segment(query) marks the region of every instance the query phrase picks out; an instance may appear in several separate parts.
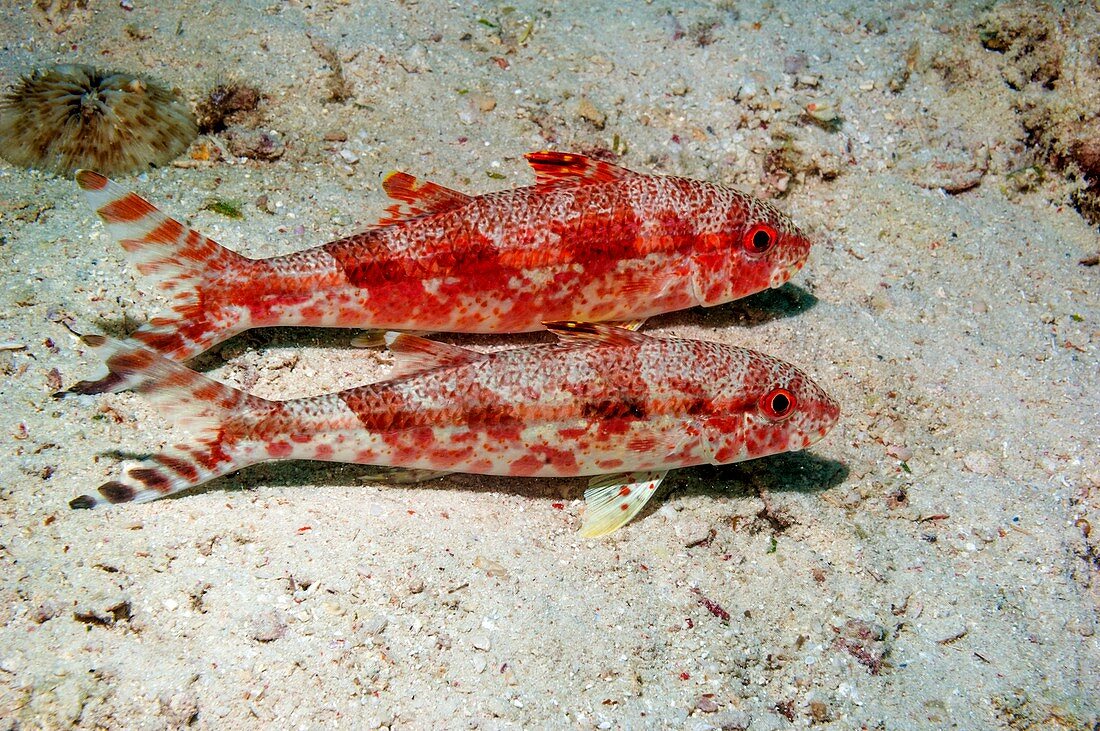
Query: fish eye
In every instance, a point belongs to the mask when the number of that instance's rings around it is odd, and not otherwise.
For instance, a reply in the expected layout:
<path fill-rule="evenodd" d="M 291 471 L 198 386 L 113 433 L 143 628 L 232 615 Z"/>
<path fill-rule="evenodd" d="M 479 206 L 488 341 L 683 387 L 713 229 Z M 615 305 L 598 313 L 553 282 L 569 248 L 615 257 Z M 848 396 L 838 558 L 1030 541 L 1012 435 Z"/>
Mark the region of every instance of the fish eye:
<path fill-rule="evenodd" d="M 795 399 L 793 394 L 788 390 L 784 388 L 774 388 L 762 397 L 759 402 L 759 406 L 766 416 L 774 420 L 782 419 L 787 416 L 793 411 L 795 404 Z"/>
<path fill-rule="evenodd" d="M 763 254 L 770 250 L 774 245 L 778 237 L 775 228 L 767 224 L 762 223 L 758 223 L 749 228 L 743 239 L 743 245 L 747 253 L 751 255 L 758 256 Z"/>

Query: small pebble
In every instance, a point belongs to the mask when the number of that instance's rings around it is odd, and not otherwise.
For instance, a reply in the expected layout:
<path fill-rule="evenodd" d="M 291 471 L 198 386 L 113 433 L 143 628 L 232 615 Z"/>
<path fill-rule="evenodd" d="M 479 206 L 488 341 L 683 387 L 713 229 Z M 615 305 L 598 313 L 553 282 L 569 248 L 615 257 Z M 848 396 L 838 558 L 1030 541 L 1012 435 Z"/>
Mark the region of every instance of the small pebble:
<path fill-rule="evenodd" d="M 250 638 L 260 642 L 270 642 L 282 638 L 286 631 L 286 621 L 280 614 L 273 610 L 268 610 L 260 613 L 253 618 Z"/>
<path fill-rule="evenodd" d="M 675 529 L 678 536 L 685 547 L 692 547 L 701 544 L 710 538 L 710 526 L 701 520 L 688 520 L 677 525 Z"/>
<path fill-rule="evenodd" d="M 746 731 L 752 723 L 752 717 L 744 711 L 736 709 L 730 709 L 719 714 L 712 719 L 713 724 L 724 731 Z"/>
<path fill-rule="evenodd" d="M 991 475 L 995 470 L 995 463 L 991 456 L 987 453 L 979 450 L 975 450 L 964 456 L 963 461 L 964 467 L 969 471 L 975 474 L 984 475 Z"/>
<path fill-rule="evenodd" d="M 488 651 L 492 645 L 487 635 L 482 633 L 478 633 L 471 636 L 471 645 L 476 649 L 484 651 Z"/>
<path fill-rule="evenodd" d="M 18 673 L 23 668 L 24 660 L 22 653 L 17 652 L 0 660 L 0 670 L 12 674 Z"/>
<path fill-rule="evenodd" d="M 374 614 L 365 621 L 362 625 L 362 630 L 365 634 L 373 636 L 378 636 L 385 630 L 388 625 L 388 618 L 384 615 L 378 614 Z"/>
<path fill-rule="evenodd" d="M 903 462 L 908 462 L 913 458 L 913 454 L 912 450 L 904 446 L 891 444 L 887 447 L 886 451 L 888 455 L 897 459 Z"/>
<path fill-rule="evenodd" d="M 808 64 L 808 56 L 804 53 L 798 53 L 784 57 L 784 73 L 795 75 L 804 70 Z"/>
<path fill-rule="evenodd" d="M 589 99 L 582 97 L 579 101 L 577 107 L 577 116 L 582 119 L 590 123 L 597 129 L 603 129 L 606 122 L 606 114 L 597 108 Z"/>

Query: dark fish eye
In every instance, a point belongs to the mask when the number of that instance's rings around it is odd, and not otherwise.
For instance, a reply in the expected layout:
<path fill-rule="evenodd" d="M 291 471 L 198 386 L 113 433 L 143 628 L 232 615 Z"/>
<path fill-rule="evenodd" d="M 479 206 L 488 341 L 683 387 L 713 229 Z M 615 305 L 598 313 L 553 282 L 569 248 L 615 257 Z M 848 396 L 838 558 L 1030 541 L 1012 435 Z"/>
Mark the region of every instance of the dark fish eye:
<path fill-rule="evenodd" d="M 789 415 L 793 410 L 795 403 L 795 399 L 792 393 L 788 390 L 784 388 L 774 388 L 762 397 L 759 402 L 760 409 L 771 419 L 781 419 Z"/>
<path fill-rule="evenodd" d="M 765 253 L 773 247 L 777 239 L 777 232 L 772 226 L 762 223 L 756 224 L 749 228 L 744 237 L 743 244 L 745 251 L 752 255 L 760 255 Z"/>

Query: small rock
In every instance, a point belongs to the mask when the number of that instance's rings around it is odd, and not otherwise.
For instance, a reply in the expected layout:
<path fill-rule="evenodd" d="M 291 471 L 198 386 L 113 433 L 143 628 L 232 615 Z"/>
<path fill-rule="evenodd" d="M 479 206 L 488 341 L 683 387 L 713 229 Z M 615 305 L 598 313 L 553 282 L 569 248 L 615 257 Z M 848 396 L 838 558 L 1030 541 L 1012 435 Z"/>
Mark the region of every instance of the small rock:
<path fill-rule="evenodd" d="M 795 75 L 800 73 L 808 66 L 808 56 L 804 53 L 799 52 L 795 54 L 789 55 L 784 58 L 784 73 Z"/>
<path fill-rule="evenodd" d="M 385 728 L 392 725 L 392 714 L 384 712 L 370 716 L 365 722 L 366 728 L 371 730 Z"/>
<path fill-rule="evenodd" d="M 711 538 L 711 529 L 706 523 L 700 520 L 689 520 L 677 525 L 675 529 L 677 535 L 685 547 L 693 547 L 705 542 Z"/>
<path fill-rule="evenodd" d="M 933 629 L 936 643 L 942 645 L 950 644 L 964 637 L 968 634 L 968 628 L 966 624 L 960 620 L 949 620 L 935 625 Z"/>
<path fill-rule="evenodd" d="M 476 93 L 472 95 L 470 100 L 480 112 L 485 113 L 493 111 L 497 107 L 497 102 L 495 98 L 487 94 Z"/>
<path fill-rule="evenodd" d="M 199 705 L 197 696 L 191 691 L 179 691 L 170 695 L 166 693 L 159 698 L 160 718 L 166 723 L 169 728 L 186 728 L 194 723 L 199 713 Z"/>
<path fill-rule="evenodd" d="M 24 667 L 24 658 L 22 653 L 16 652 L 0 660 L 0 670 L 12 674 L 16 674 Z"/>
<path fill-rule="evenodd" d="M 476 649 L 484 651 L 488 651 L 492 645 L 487 635 L 480 633 L 476 634 L 472 635 L 470 641 L 472 646 Z"/>
<path fill-rule="evenodd" d="M 343 147 L 339 152 L 340 157 L 348 164 L 355 164 L 359 162 L 359 156 L 351 150 Z"/>
<path fill-rule="evenodd" d="M 31 620 L 38 624 L 42 624 L 59 616 L 63 611 L 61 605 L 53 601 L 46 601 L 41 603 L 31 612 Z"/>
<path fill-rule="evenodd" d="M 324 133 L 323 140 L 331 142 L 346 142 L 348 138 L 347 132 L 340 130 L 332 130 Z"/>
<path fill-rule="evenodd" d="M 907 462 L 911 460 L 913 456 L 913 452 L 910 448 L 900 445 L 892 444 L 887 447 L 886 452 L 889 456 L 893 457 L 903 462 Z"/>
<path fill-rule="evenodd" d="M 365 621 L 362 625 L 362 632 L 371 636 L 378 636 L 385 630 L 388 625 L 388 618 L 384 615 L 378 614 L 374 614 Z"/>
<path fill-rule="evenodd" d="M 270 642 L 282 638 L 286 631 L 286 620 L 274 610 L 268 610 L 260 613 L 253 618 L 250 638 L 260 642 Z"/>
<path fill-rule="evenodd" d="M 969 471 L 975 474 L 984 475 L 991 475 L 995 470 L 995 464 L 993 459 L 988 453 L 979 450 L 975 450 L 964 456 L 963 461 L 964 467 Z"/>
<path fill-rule="evenodd" d="M 671 85 L 669 90 L 672 95 L 677 96 L 685 96 L 690 90 L 690 88 L 686 81 L 682 78 L 677 78 Z"/>
<path fill-rule="evenodd" d="M 719 709 L 719 705 L 714 700 L 710 694 L 707 694 L 700 697 L 696 702 L 694 708 L 704 713 L 714 713 Z"/>
<path fill-rule="evenodd" d="M 584 97 L 578 101 L 577 112 L 577 116 L 592 124 L 597 129 L 603 129 L 606 122 L 606 115 L 595 106 L 591 101 Z"/>
<path fill-rule="evenodd" d="M 267 161 L 278 159 L 285 153 L 286 146 L 277 132 L 234 127 L 229 127 L 223 134 L 229 151 L 235 156 L 258 160 Z"/>
<path fill-rule="evenodd" d="M 490 577 L 497 578 L 507 578 L 508 574 L 507 569 L 497 561 L 478 555 L 473 562 L 473 566 L 482 570 Z"/>
<path fill-rule="evenodd" d="M 413 44 L 405 53 L 402 65 L 407 73 L 426 73 L 432 70 L 429 60 L 429 56 L 428 49 L 422 44 Z"/>
<path fill-rule="evenodd" d="M 713 717 L 710 721 L 723 731 L 746 731 L 752 723 L 752 718 L 747 712 L 737 709 L 729 709 Z"/>

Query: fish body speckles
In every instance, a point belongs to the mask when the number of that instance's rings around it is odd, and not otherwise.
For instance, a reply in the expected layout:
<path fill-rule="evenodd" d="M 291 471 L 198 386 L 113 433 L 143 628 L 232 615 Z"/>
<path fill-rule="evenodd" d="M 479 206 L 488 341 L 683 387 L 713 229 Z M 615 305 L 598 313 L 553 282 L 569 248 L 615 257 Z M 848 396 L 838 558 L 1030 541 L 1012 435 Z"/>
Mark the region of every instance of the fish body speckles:
<path fill-rule="evenodd" d="M 640 321 L 650 316 L 697 305 L 715 305 L 783 284 L 804 264 L 811 243 L 781 211 L 746 194 L 708 182 L 642 174 L 582 156 L 541 151 L 526 156 L 536 174 L 536 185 L 474 196 L 395 172 L 382 185 L 395 203 L 381 222 L 367 231 L 302 252 L 268 259 L 247 259 L 161 213 L 152 204 L 94 172 L 80 171 L 76 179 L 109 231 L 136 264 L 170 300 L 171 311 L 135 331 L 134 338 L 172 360 L 184 360 L 247 328 L 277 325 L 368 328 L 431 332 L 522 332 L 538 330 L 546 320 Z"/>
<path fill-rule="evenodd" d="M 184 421 L 194 439 L 127 467 L 119 479 L 101 486 L 100 495 L 77 498 L 73 507 L 91 507 L 103 502 L 146 501 L 184 490 L 249 464 L 279 459 L 316 459 L 437 471 L 518 476 L 566 477 L 614 474 L 595 481 L 587 495 L 591 513 L 584 528 L 587 535 L 609 533 L 638 512 L 667 470 L 705 463 L 722 464 L 803 448 L 821 438 L 837 420 L 840 407 L 802 372 L 787 363 L 753 351 L 704 341 L 654 338 L 616 327 L 568 322 L 548 326 L 560 337 L 558 343 L 484 354 L 405 334 L 387 338 L 398 359 L 396 375 L 389 380 L 318 397 L 281 401 L 260 399 L 215 382 L 139 346 L 93 336 L 85 342 L 104 353 L 112 387 L 130 387 L 148 396 L 166 413 Z M 73 390 L 86 393 L 102 390 L 79 383 Z"/>

